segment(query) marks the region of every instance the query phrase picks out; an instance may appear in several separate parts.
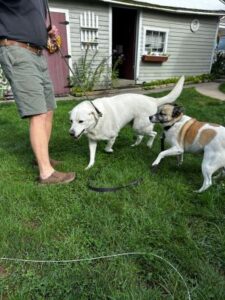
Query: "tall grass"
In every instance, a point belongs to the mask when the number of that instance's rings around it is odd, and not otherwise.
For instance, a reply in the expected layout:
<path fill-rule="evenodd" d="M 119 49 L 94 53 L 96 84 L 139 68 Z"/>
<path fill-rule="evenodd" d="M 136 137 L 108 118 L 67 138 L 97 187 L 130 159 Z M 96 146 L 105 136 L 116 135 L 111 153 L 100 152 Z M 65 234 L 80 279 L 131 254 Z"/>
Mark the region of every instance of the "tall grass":
<path fill-rule="evenodd" d="M 76 170 L 78 179 L 69 185 L 41 186 L 36 183 L 37 170 L 32 164 L 33 157 L 28 140 L 28 122 L 19 120 L 14 104 L 0 106 L 0 250 L 0 257 L 52 260 L 87 258 L 117 253 L 135 251 L 156 254 L 170 262 L 182 275 L 191 293 L 191 299 L 207 299 L 225 300 L 225 188 L 223 180 L 217 183 L 204 194 L 193 193 L 202 184 L 201 164 L 202 155 L 185 154 L 182 167 L 176 167 L 176 158 L 168 158 L 163 161 L 157 173 L 151 173 L 150 166 L 160 150 L 160 127 L 155 127 L 159 134 L 150 152 L 146 145 L 147 140 L 135 149 L 130 147 L 133 141 L 133 133 L 130 127 L 124 128 L 116 142 L 113 155 L 104 153 L 104 143 L 99 143 L 95 166 L 88 171 L 84 171 L 89 157 L 87 141 L 84 136 L 76 143 L 68 134 L 69 125 L 68 112 L 77 103 L 73 101 L 58 103 L 51 144 L 51 157 L 65 161 L 60 170 Z M 150 255 L 143 255 L 76 263 L 60 264 L 41 264 L 0 261 L 0 299 L 24 300 L 29 299 L 91 299 L 136 300 L 187 299 L 187 292 L 184 283 L 172 267 L 164 261 Z M 199 95 L 194 89 L 185 89 L 178 102 L 184 106 L 187 114 L 199 119 L 224 124 L 225 103 Z M 87 185 L 89 177 L 94 177 L 94 184 L 98 186 L 112 186 L 125 183 L 141 176 L 143 180 L 139 186 L 124 189 L 114 193 L 98 193 L 88 190 Z"/>

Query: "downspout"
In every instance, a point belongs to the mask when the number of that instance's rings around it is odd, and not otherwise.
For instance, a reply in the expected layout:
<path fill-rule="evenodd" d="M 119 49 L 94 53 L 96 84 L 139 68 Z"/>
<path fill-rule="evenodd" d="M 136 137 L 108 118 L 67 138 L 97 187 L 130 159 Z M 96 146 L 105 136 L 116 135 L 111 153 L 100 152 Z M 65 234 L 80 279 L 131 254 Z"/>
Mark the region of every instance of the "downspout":
<path fill-rule="evenodd" d="M 112 50 L 112 33 L 113 29 L 112 18 L 112 6 L 110 3 L 109 8 L 109 33 L 108 31 L 109 35 L 109 56 L 108 67 L 110 71 L 111 74 L 112 71 L 112 53 L 113 55 Z M 110 78 L 110 84 L 112 84 L 112 78 Z"/>
<path fill-rule="evenodd" d="M 212 67 L 214 61 L 215 51 L 216 47 L 215 49 L 215 45 L 217 45 L 217 38 L 219 30 L 220 19 L 223 17 L 218 17 L 217 27 L 216 30 L 215 37 L 214 41 L 212 54 L 211 57 L 211 61 L 209 70 L 209 74 L 211 73 Z"/>

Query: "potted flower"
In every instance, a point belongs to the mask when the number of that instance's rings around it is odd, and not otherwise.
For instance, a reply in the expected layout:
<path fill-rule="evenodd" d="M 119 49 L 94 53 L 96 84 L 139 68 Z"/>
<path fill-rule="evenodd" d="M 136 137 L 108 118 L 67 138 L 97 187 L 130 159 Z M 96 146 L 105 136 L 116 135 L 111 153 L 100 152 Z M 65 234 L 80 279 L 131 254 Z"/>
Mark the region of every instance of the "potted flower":
<path fill-rule="evenodd" d="M 165 53 L 151 52 L 147 54 L 144 54 L 142 57 L 142 61 L 145 62 L 158 63 L 162 63 L 168 60 L 169 55 Z"/>

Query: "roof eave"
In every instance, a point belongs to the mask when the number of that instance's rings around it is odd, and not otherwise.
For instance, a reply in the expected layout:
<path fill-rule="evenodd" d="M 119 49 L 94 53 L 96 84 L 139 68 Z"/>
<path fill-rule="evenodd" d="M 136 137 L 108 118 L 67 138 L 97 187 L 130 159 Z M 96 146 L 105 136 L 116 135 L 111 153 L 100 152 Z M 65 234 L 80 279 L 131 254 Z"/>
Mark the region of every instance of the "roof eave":
<path fill-rule="evenodd" d="M 148 4 L 140 2 L 141 3 L 136 3 L 131 0 L 130 1 L 126 0 L 102 0 L 100 1 L 111 3 L 125 5 L 134 7 L 147 8 L 163 11 L 176 13 L 183 14 L 191 14 L 211 16 L 224 16 L 225 14 L 225 10 L 223 11 L 215 11 L 199 10 L 180 8 L 168 7 L 156 5 Z"/>

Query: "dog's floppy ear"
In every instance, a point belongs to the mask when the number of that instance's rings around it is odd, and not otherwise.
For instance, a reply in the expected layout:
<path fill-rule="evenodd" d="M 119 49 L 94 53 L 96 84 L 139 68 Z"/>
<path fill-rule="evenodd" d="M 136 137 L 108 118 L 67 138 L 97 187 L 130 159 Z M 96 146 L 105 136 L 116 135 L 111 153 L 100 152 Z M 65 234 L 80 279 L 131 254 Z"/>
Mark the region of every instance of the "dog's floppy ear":
<path fill-rule="evenodd" d="M 184 108 L 181 106 L 175 105 L 173 109 L 172 117 L 175 118 L 179 116 L 180 116 L 180 114 L 184 112 Z"/>

